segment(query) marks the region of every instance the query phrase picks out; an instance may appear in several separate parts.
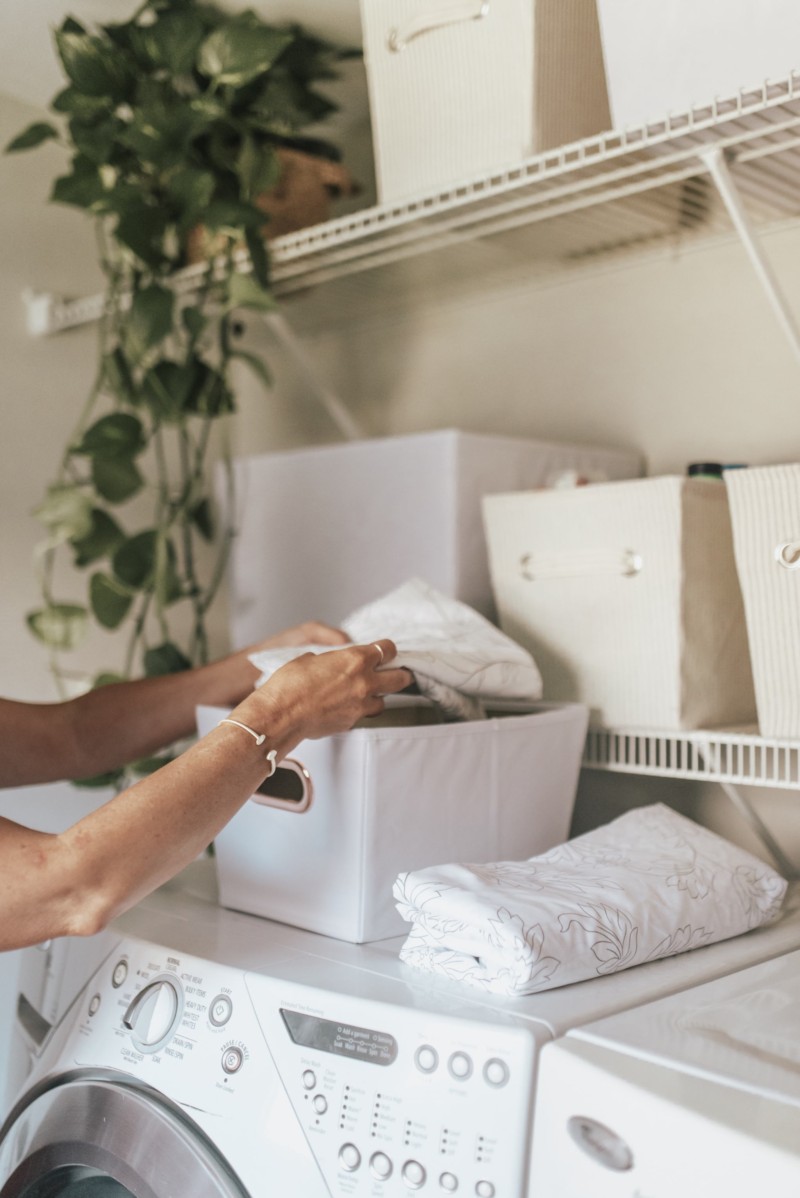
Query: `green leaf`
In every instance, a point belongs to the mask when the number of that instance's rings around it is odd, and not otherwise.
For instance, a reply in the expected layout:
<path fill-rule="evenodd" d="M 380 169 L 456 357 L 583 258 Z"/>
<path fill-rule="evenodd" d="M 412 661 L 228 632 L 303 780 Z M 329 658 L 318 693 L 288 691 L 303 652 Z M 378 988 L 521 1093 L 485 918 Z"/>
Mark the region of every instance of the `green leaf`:
<path fill-rule="evenodd" d="M 194 65 L 199 48 L 206 32 L 194 12 L 167 11 L 159 14 L 157 21 L 152 25 L 139 29 L 140 46 L 154 64 L 166 68 L 171 76 L 188 73 Z"/>
<path fill-rule="evenodd" d="M 114 103 L 127 98 L 131 80 L 123 57 L 112 52 L 108 44 L 101 39 L 82 32 L 62 29 L 55 32 L 56 47 L 66 74 L 77 90 L 89 96 L 106 97 Z"/>
<path fill-rule="evenodd" d="M 124 348 L 128 361 L 134 364 L 139 364 L 148 352 L 156 348 L 172 330 L 174 296 L 172 292 L 156 284 L 152 284 L 136 292 L 124 330 Z"/>
<path fill-rule="evenodd" d="M 196 414 L 215 418 L 235 411 L 235 400 L 223 376 L 216 371 L 206 366 L 202 384 L 189 399 L 187 403 L 187 410 Z"/>
<path fill-rule="evenodd" d="M 92 457 L 92 482 L 99 495 L 109 503 L 121 503 L 129 499 L 141 489 L 144 481 L 133 459 L 121 457 L 112 458 Z"/>
<path fill-rule="evenodd" d="M 181 316 L 184 325 L 192 341 L 196 342 L 202 334 L 208 324 L 208 318 L 205 316 L 200 308 L 190 306 L 183 309 Z"/>
<path fill-rule="evenodd" d="M 188 363 L 178 363 L 167 359 L 160 362 L 144 376 L 142 387 L 144 399 L 150 410 L 157 419 L 170 423 L 179 422 L 187 407 L 190 397 L 198 386 L 199 364 L 194 359 Z"/>
<path fill-rule="evenodd" d="M 189 512 L 190 519 L 204 539 L 208 542 L 213 541 L 215 529 L 212 507 L 208 498 L 203 498 Z"/>
<path fill-rule="evenodd" d="M 73 484 L 57 484 L 48 488 L 44 501 L 35 508 L 32 514 L 49 529 L 52 544 L 89 535 L 92 523 L 92 507 L 90 499 Z"/>
<path fill-rule="evenodd" d="M 71 173 L 57 178 L 52 187 L 50 198 L 52 202 L 63 203 L 94 211 L 101 211 L 106 206 L 108 197 L 99 166 L 82 156 L 76 156 L 73 160 Z"/>
<path fill-rule="evenodd" d="M 241 350 L 231 352 L 231 357 L 242 361 L 250 368 L 267 388 L 271 387 L 273 382 L 273 378 L 266 364 L 261 358 L 254 354 Z"/>
<path fill-rule="evenodd" d="M 54 111 L 87 119 L 97 118 L 106 115 L 108 111 L 108 103 L 106 97 L 95 97 L 87 96 L 72 86 L 68 86 L 58 93 L 51 102 L 50 106 Z"/>
<path fill-rule="evenodd" d="M 165 258 L 164 239 L 170 220 L 166 211 L 154 208 L 146 203 L 139 196 L 133 199 L 126 197 L 124 203 L 114 207 L 120 214 L 115 230 L 116 239 L 131 250 L 147 266 L 156 269 L 161 266 Z"/>
<path fill-rule="evenodd" d="M 141 759 L 132 763 L 130 767 L 137 776 L 147 776 L 155 772 L 174 759 L 174 754 L 163 754 L 160 755 Z"/>
<path fill-rule="evenodd" d="M 156 565 L 156 550 L 158 539 L 158 532 L 154 529 L 149 529 L 135 535 L 123 543 L 113 555 L 112 566 L 116 578 L 131 590 L 144 590 L 153 579 Z"/>
<path fill-rule="evenodd" d="M 91 512 L 91 523 L 88 531 L 84 536 L 70 538 L 74 554 L 74 565 L 78 568 L 82 568 L 114 552 L 125 539 L 125 534 L 113 518 L 102 509 L 94 508 Z"/>
<path fill-rule="evenodd" d="M 88 629 L 88 612 L 85 607 L 74 604 L 52 604 L 45 608 L 29 613 L 25 618 L 30 630 L 37 639 L 51 649 L 66 651 L 74 649 L 83 641 Z"/>
<path fill-rule="evenodd" d="M 161 605 L 166 606 L 182 597 L 183 593 L 175 568 L 176 557 L 174 547 L 170 541 L 165 541 L 156 529 L 148 529 L 127 540 L 115 553 L 112 560 L 112 567 L 116 578 L 130 590 L 154 590 Z"/>
<path fill-rule="evenodd" d="M 130 609 L 133 599 L 131 592 L 110 575 L 98 572 L 91 576 L 89 590 L 91 609 L 96 619 L 101 626 L 110 630 L 116 629 L 122 622 Z"/>
<path fill-rule="evenodd" d="M 261 193 L 274 187 L 280 178 L 282 169 L 280 160 L 272 147 L 247 135 L 244 139 L 236 163 L 236 172 L 240 180 L 242 193 L 245 198 L 253 200 Z"/>
<path fill-rule="evenodd" d="M 136 402 L 136 390 L 132 374 L 126 359 L 120 348 L 116 347 L 113 352 L 105 357 L 103 364 L 103 381 L 106 388 L 117 398 L 128 403 Z"/>
<path fill-rule="evenodd" d="M 103 774 L 96 775 L 91 777 L 73 780 L 72 784 L 77 787 L 87 789 L 97 789 L 109 787 L 117 787 L 125 778 L 125 769 L 119 769 Z"/>
<path fill-rule="evenodd" d="M 128 681 L 124 675 L 109 671 L 105 671 L 96 675 L 92 681 L 91 689 L 95 690 L 105 686 L 121 682 Z"/>
<path fill-rule="evenodd" d="M 106 116 L 102 119 L 88 119 L 75 117 L 69 121 L 69 131 L 73 144 L 84 157 L 100 166 L 109 163 L 114 148 L 118 140 L 122 124 L 115 118 Z"/>
<path fill-rule="evenodd" d="M 4 152 L 15 152 L 37 147 L 47 140 L 58 139 L 59 133 L 55 127 L 45 122 L 34 122 L 7 144 Z"/>
<path fill-rule="evenodd" d="M 85 431 L 79 444 L 71 449 L 70 453 L 100 458 L 131 458 L 142 452 L 146 446 L 146 438 L 142 422 L 135 416 L 127 413 L 115 412 L 100 418 Z"/>
<path fill-rule="evenodd" d="M 143 660 L 146 676 L 151 677 L 180 672 L 191 668 L 191 663 L 176 645 L 170 642 L 165 642 L 158 646 L 150 649 L 145 652 Z"/>
<path fill-rule="evenodd" d="M 210 232 L 219 232 L 234 238 L 239 238 L 244 230 L 250 227 L 261 229 L 265 222 L 265 214 L 253 205 L 242 203 L 235 201 L 219 200 L 213 202 L 203 214 L 203 223 Z"/>
<path fill-rule="evenodd" d="M 238 308 L 246 308 L 261 311 L 275 311 L 278 305 L 272 294 L 263 288 L 259 282 L 250 274 L 233 273 L 228 280 L 228 295 L 225 310 L 229 311 Z"/>
<path fill-rule="evenodd" d="M 207 37 L 200 47 L 197 62 L 198 70 L 218 83 L 240 87 L 267 71 L 279 56 L 292 43 L 293 33 L 259 25 L 252 21 L 233 19 Z"/>
<path fill-rule="evenodd" d="M 267 290 L 270 285 L 269 259 L 261 230 L 248 227 L 245 231 L 245 238 L 254 277 L 263 289 Z"/>

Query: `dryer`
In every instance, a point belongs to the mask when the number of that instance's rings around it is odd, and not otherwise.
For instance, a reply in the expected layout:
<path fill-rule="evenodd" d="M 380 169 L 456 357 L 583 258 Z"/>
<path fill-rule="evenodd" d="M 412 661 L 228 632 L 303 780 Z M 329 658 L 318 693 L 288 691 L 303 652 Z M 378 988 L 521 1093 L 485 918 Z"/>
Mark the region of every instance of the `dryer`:
<path fill-rule="evenodd" d="M 800 904 L 796 895 L 780 923 L 733 940 L 611 976 L 522 999 L 499 999 L 414 970 L 398 961 L 399 939 L 357 946 L 222 909 L 215 903 L 212 862 L 200 862 L 115 923 L 108 954 L 86 977 L 73 1003 L 35 1052 L 35 1065 L 0 1134 L 0 1198 L 126 1198 L 272 1198 L 276 1194 L 315 1198 L 459 1193 L 476 1198 L 521 1198 L 526 1193 L 537 1064 L 545 1045 L 571 1029 L 800 947 Z"/>
<path fill-rule="evenodd" d="M 795 1198 L 800 1192 L 800 952 L 796 951 L 689 990 L 575 1030 L 542 1050 L 536 1107 L 530 1198 L 621 1198 L 639 1194 L 652 1198 L 706 1198 L 710 1195 L 745 1198 L 762 1191 L 772 1198 Z"/>

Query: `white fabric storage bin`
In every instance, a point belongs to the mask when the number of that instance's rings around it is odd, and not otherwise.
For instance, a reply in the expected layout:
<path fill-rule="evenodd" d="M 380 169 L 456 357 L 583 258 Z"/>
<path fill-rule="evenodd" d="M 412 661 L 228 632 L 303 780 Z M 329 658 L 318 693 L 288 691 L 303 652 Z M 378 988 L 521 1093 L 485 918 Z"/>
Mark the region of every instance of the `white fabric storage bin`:
<path fill-rule="evenodd" d="M 800 7 L 795 0 L 670 0 L 647 3 L 641 0 L 597 0 L 612 120 L 615 128 L 636 127 L 699 107 L 710 106 L 713 100 L 731 98 L 742 89 L 755 89 L 768 79 L 782 79 L 800 65 Z"/>
<path fill-rule="evenodd" d="M 490 496 L 484 502 L 491 573 L 503 631 L 531 651 L 542 674 L 545 699 L 573 699 L 590 705 L 593 721 L 608 725 L 678 730 L 755 722 L 755 706 L 743 607 L 734 558 L 726 490 L 722 482 L 669 477 L 592 485 L 574 490 Z"/>
<path fill-rule="evenodd" d="M 384 202 L 406 198 L 518 164 L 526 156 L 607 130 L 610 122 L 595 0 L 360 0 L 379 199 Z"/>
<path fill-rule="evenodd" d="M 238 459 L 234 467 L 239 509 L 238 532 L 231 552 L 229 616 L 233 643 L 237 648 L 254 643 L 270 632 L 310 617 L 338 624 L 351 612 L 416 576 L 446 595 L 463 601 L 491 619 L 494 614 L 480 506 L 482 494 L 548 485 L 564 470 L 575 470 L 590 477 L 627 478 L 641 473 L 641 459 L 633 452 L 442 430 L 432 432 L 316 447 Z"/>
<path fill-rule="evenodd" d="M 800 463 L 731 470 L 725 472 L 732 519 L 735 556 L 743 595 L 754 678 L 759 730 L 763 736 L 800 738 Z"/>
<path fill-rule="evenodd" d="M 217 836 L 215 846 L 221 903 L 226 906 L 357 943 L 400 935 L 406 928 L 394 905 L 392 887 L 399 872 L 450 860 L 475 862 L 531 856 L 565 840 L 569 831 L 588 718 L 585 706 L 544 706 L 529 714 L 506 714 L 468 723 L 362 727 L 326 739 L 303 741 L 291 755 L 309 771 L 314 798 L 303 812 L 264 805 L 264 796 L 255 795 Z M 199 707 L 198 733 L 207 734 L 227 712 L 223 709 Z"/>

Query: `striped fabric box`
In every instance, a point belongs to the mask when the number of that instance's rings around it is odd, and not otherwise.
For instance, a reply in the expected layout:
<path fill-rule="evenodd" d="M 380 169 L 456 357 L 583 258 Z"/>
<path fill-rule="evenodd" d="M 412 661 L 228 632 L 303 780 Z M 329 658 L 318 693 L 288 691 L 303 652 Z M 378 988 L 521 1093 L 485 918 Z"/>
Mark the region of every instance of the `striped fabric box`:
<path fill-rule="evenodd" d="M 735 556 L 744 601 L 760 733 L 765 736 L 800 738 L 800 463 L 725 471 L 732 520 Z"/>
<path fill-rule="evenodd" d="M 360 0 L 379 200 L 386 202 L 446 189 L 451 185 L 515 165 L 526 156 L 604 131 L 611 126 L 595 0 Z"/>

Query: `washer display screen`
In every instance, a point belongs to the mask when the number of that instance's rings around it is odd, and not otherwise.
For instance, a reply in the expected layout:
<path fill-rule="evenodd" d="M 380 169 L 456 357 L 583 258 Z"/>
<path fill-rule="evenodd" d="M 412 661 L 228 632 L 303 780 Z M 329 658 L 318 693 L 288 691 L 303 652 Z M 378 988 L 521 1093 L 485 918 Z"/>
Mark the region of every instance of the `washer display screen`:
<path fill-rule="evenodd" d="M 383 1066 L 390 1065 L 397 1056 L 397 1042 L 391 1034 L 367 1028 L 323 1019 L 318 1017 L 281 1008 L 280 1013 L 293 1042 L 302 1046 Z"/>

